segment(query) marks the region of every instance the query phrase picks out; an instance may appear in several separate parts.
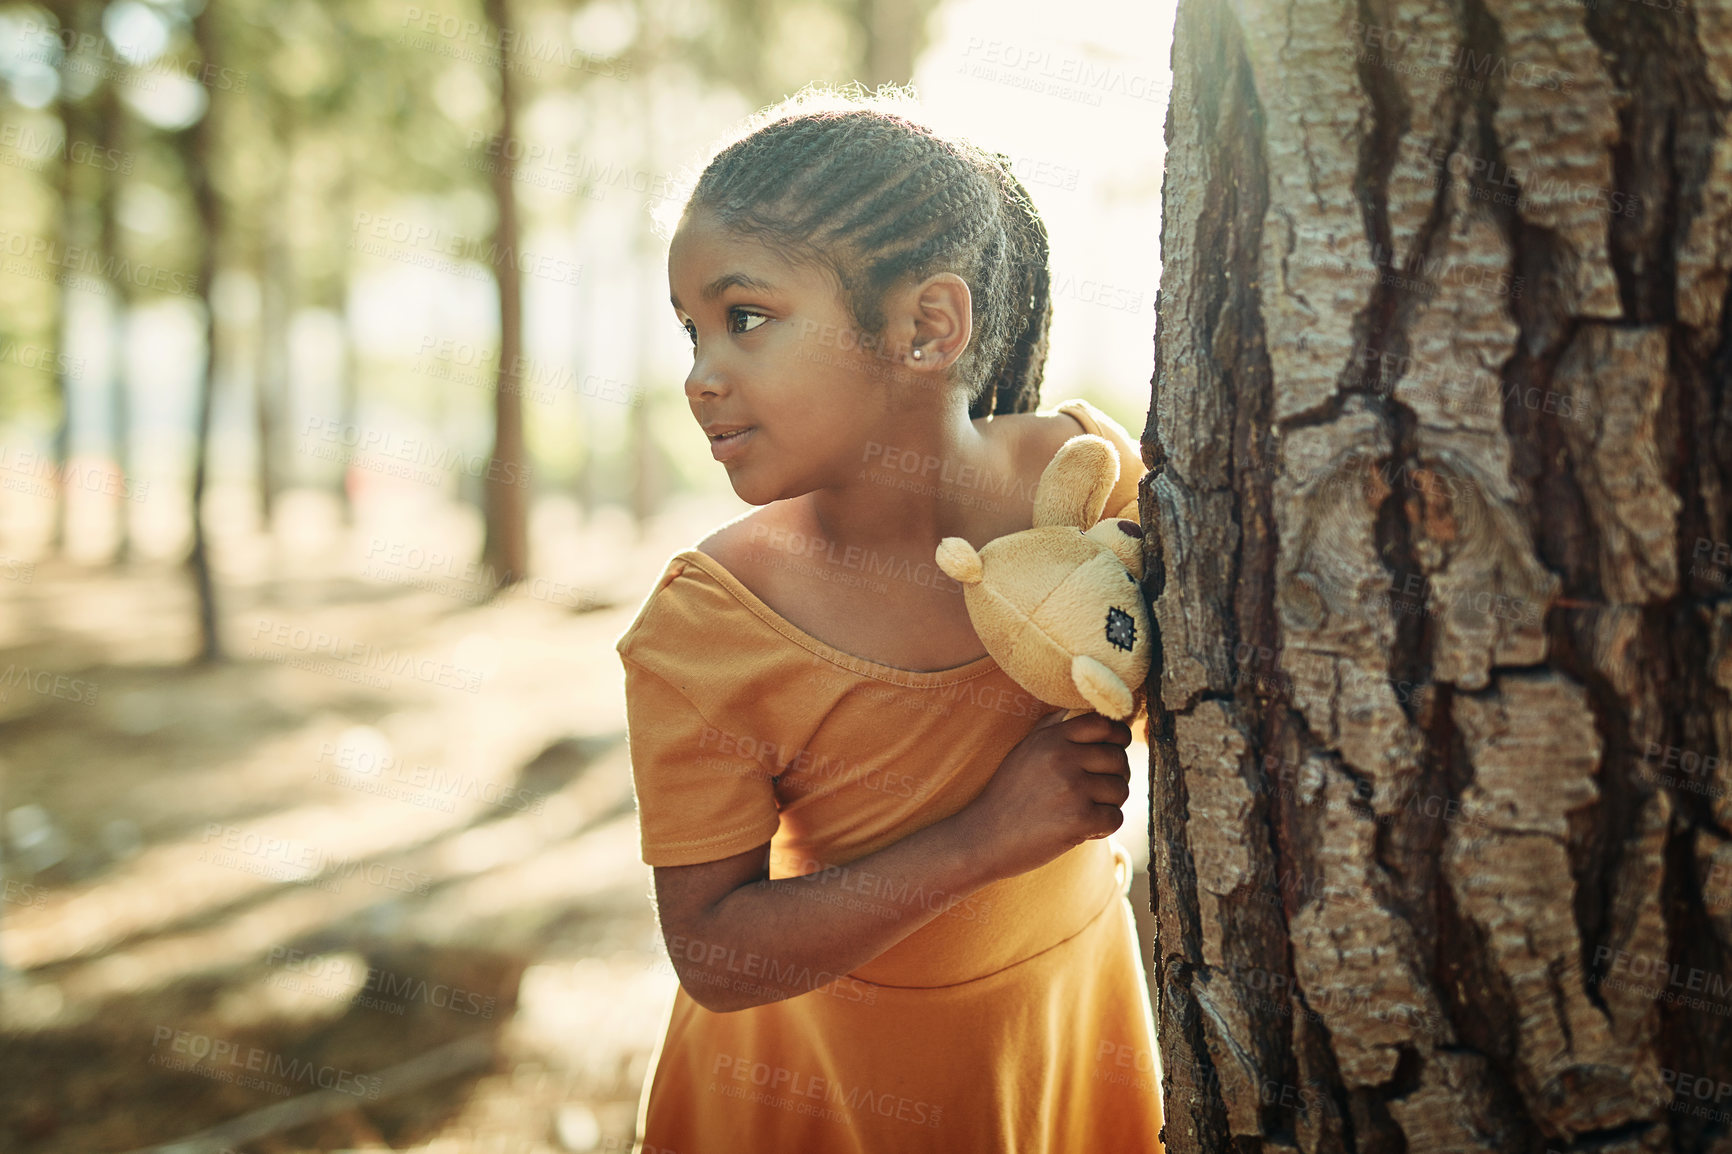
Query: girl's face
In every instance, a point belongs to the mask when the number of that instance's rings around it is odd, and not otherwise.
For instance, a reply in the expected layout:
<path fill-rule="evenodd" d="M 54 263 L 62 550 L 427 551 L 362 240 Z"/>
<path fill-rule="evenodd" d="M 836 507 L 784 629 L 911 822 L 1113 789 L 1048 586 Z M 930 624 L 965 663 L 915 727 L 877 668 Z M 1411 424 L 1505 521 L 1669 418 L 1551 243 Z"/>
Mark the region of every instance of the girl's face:
<path fill-rule="evenodd" d="M 893 391 L 882 380 L 897 363 L 859 349 L 858 332 L 833 280 L 824 270 L 790 264 L 764 245 L 724 229 L 706 212 L 690 214 L 672 239 L 669 257 L 669 280 L 674 311 L 693 344 L 693 364 L 683 387 L 695 418 L 710 438 L 713 457 L 722 463 L 738 496 L 757 506 L 848 482 L 859 475 L 875 431 L 882 428 Z"/>

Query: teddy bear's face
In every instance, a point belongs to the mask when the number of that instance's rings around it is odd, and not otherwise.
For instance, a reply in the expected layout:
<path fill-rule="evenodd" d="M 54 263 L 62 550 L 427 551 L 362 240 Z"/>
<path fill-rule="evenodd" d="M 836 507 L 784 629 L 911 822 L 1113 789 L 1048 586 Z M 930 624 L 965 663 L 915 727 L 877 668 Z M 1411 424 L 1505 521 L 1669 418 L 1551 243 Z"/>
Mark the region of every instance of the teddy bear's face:
<path fill-rule="evenodd" d="M 1080 654 L 1100 662 L 1131 687 L 1145 680 L 1153 651 L 1149 613 L 1137 579 L 1128 570 L 1121 553 L 1128 551 L 1141 569 L 1140 540 L 1121 526 L 1135 523 L 1108 521 L 1088 531 L 1056 526 L 1032 529 L 990 542 L 980 552 L 984 580 L 965 589 L 971 616 L 985 645 L 1017 680 L 1044 701 L 1084 709 L 1071 675 L 1072 659 Z"/>
<path fill-rule="evenodd" d="M 1150 631 L 1146 603 L 1136 578 L 1129 573 L 1117 555 L 1100 547 L 1090 559 L 1072 569 L 1044 602 L 1029 614 L 1029 620 L 1054 646 L 1055 657 L 1060 652 L 1066 656 L 1085 655 L 1098 660 L 1131 685 L 1138 684 L 1147 673 Z"/>

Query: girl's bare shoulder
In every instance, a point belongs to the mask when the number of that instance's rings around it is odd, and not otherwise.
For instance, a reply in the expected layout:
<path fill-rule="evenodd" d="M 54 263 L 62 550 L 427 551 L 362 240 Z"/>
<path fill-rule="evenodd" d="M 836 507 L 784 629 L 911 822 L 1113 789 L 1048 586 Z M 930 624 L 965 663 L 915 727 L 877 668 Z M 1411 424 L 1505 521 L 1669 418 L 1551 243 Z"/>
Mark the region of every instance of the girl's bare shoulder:
<path fill-rule="evenodd" d="M 785 502 L 779 501 L 756 509 L 717 528 L 695 546 L 697 550 L 712 558 L 751 588 L 752 582 L 746 579 L 756 567 L 753 563 L 761 549 L 753 547 L 767 538 L 778 528 L 787 529 Z"/>
<path fill-rule="evenodd" d="M 1035 483 L 1058 450 L 1068 439 L 1088 431 L 1079 420 L 1067 413 L 1025 413 L 1000 415 L 984 420 L 986 429 L 997 425 L 997 432 L 1006 440 L 1005 451 L 1018 476 L 1031 484 Z"/>

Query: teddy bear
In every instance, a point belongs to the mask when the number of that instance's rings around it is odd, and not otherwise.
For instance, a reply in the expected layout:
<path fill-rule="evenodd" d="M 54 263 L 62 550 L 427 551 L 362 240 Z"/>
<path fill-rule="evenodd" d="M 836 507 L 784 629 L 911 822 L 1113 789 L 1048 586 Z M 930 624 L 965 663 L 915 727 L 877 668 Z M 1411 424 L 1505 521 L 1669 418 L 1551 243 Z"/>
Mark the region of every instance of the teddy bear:
<path fill-rule="evenodd" d="M 961 537 L 943 538 L 935 557 L 942 571 L 963 584 L 968 617 L 989 653 L 1014 680 L 1040 700 L 1070 709 L 1067 718 L 1091 710 L 1127 722 L 1138 713 L 1156 642 L 1143 589 L 1142 534 L 1133 500 L 1106 521 L 1099 518 L 1119 475 L 1118 455 L 1109 441 L 1093 434 L 1078 434 L 1065 443 L 1046 467 L 1036 488 L 1032 528 L 999 537 L 977 550 Z"/>

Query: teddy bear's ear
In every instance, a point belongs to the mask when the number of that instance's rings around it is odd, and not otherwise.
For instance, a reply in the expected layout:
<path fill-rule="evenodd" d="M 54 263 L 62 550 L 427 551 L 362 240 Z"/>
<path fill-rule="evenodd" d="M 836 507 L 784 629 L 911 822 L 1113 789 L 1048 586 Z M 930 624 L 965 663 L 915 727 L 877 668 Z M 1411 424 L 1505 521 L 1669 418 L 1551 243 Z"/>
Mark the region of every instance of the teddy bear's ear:
<path fill-rule="evenodd" d="M 1099 520 L 1108 497 L 1119 477 L 1118 453 L 1106 439 L 1092 434 L 1078 434 L 1060 448 L 1044 471 L 1036 490 L 1033 520 L 1033 526 L 1066 526 L 1087 530 Z"/>
<path fill-rule="evenodd" d="M 1114 719 L 1125 720 L 1131 717 L 1135 707 L 1134 695 L 1121 679 L 1101 662 L 1088 656 L 1079 654 L 1073 657 L 1071 671 L 1073 683 L 1086 700 L 1100 713 Z"/>
<path fill-rule="evenodd" d="M 936 552 L 936 561 L 940 568 L 953 579 L 964 584 L 977 584 L 983 579 L 983 568 L 979 554 L 967 540 L 959 537 L 948 537 L 941 540 Z"/>

